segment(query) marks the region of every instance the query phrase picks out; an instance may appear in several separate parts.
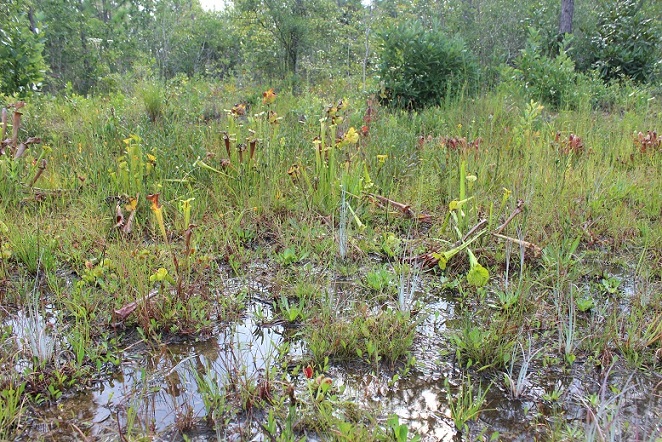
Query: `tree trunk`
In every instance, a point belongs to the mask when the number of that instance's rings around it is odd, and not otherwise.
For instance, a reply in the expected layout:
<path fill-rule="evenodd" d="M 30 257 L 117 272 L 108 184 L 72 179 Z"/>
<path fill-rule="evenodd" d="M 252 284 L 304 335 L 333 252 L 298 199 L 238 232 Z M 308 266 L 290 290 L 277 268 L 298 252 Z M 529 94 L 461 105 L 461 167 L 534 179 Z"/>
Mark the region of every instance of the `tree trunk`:
<path fill-rule="evenodd" d="M 574 10 L 574 0 L 562 0 L 561 8 L 561 12 L 559 24 L 559 34 L 562 36 L 567 33 L 569 34 L 572 33 L 572 29 Z"/>
<path fill-rule="evenodd" d="M 34 17 L 34 12 L 32 7 L 29 7 L 28 12 L 28 17 L 30 25 L 30 29 L 33 34 L 37 34 L 37 30 Z"/>

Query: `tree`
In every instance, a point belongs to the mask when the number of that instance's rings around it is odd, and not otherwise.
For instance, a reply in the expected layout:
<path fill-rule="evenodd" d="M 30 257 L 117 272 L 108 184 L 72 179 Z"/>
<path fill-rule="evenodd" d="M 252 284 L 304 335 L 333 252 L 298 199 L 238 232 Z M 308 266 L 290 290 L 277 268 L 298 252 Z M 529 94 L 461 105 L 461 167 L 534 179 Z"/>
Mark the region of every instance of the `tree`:
<path fill-rule="evenodd" d="M 286 0 L 282 1 L 270 0 L 234 0 L 235 9 L 245 21 L 248 28 L 258 26 L 271 37 L 272 41 L 278 44 L 283 70 L 290 74 L 297 74 L 301 55 L 303 51 L 313 44 L 317 39 L 324 40 L 326 37 L 320 33 L 322 21 L 328 20 L 334 9 L 328 0 Z"/>
<path fill-rule="evenodd" d="M 44 46 L 31 9 L 31 5 L 24 1 L 18 0 L 10 0 L 0 5 L 0 92 L 8 94 L 18 93 L 20 95 L 25 95 L 39 87 L 46 71 L 46 67 L 42 54 Z"/>
<path fill-rule="evenodd" d="M 575 0 L 562 0 L 560 17 L 559 24 L 559 33 L 562 37 L 565 34 L 571 34 L 573 30 L 574 1 Z"/>
<path fill-rule="evenodd" d="M 198 2 L 186 2 L 169 0 L 160 2 L 157 6 L 156 19 L 153 24 L 151 52 L 157 61 L 161 78 L 170 78 L 180 73 L 191 76 L 208 74 L 218 76 L 226 75 L 235 65 L 238 51 L 238 45 L 229 31 L 228 23 L 212 13 L 203 11 Z"/>
<path fill-rule="evenodd" d="M 54 89 L 58 89 L 70 83 L 77 92 L 87 94 L 103 78 L 113 72 L 123 72 L 130 67 L 130 60 L 136 57 L 127 37 L 127 0 L 103 0 L 98 2 L 91 0 L 34 0 L 37 11 L 44 21 L 45 47 L 46 59 L 52 69 L 48 84 Z M 117 66 L 118 61 L 123 63 L 122 67 Z"/>

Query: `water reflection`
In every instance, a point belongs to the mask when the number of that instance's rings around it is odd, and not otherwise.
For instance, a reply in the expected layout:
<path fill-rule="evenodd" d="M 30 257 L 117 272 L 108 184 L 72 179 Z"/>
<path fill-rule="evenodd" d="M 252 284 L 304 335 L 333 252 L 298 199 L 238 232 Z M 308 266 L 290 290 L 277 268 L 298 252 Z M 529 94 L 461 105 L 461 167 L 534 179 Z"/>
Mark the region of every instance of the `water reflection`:
<path fill-rule="evenodd" d="M 255 378 L 269 368 L 277 356 L 276 352 L 285 339 L 289 339 L 287 330 L 281 326 L 263 327 L 255 321 L 255 309 L 251 306 L 244 320 L 221 329 L 214 338 L 204 342 L 163 345 L 156 349 L 140 344 L 142 348 L 134 347 L 113 377 L 106 381 L 98 383 L 94 388 L 60 399 L 57 405 L 47 410 L 41 410 L 29 433 L 57 435 L 64 437 L 72 428 L 59 428 L 59 423 L 72 421 L 82 431 L 89 427 L 89 435 L 99 437 L 110 432 L 117 434 L 118 427 L 136 434 L 156 435 L 163 432 L 176 423 L 179 414 L 186 413 L 195 418 L 203 418 L 206 412 L 196 379 L 205 377 L 221 381 L 227 378 L 229 370 L 240 370 L 245 378 Z M 302 354 L 301 345 L 294 343 L 288 347 L 290 356 L 295 357 Z M 271 312 L 263 307 L 259 317 L 269 320 Z"/>
<path fill-rule="evenodd" d="M 31 424 L 29 435 L 61 440 L 77 439 L 81 432 L 96 439 L 115 439 L 119 430 L 165 438 L 185 414 L 201 421 L 207 413 L 199 386 L 201 379 L 221 386 L 241 368 L 241 376 L 256 380 L 280 358 L 279 351 L 286 351 L 290 360 L 299 358 L 306 352 L 291 330 L 274 322 L 270 306 L 254 298 L 244 319 L 218 329 L 213 338 L 205 342 L 170 344 L 154 348 L 141 343 L 127 351 L 122 364 L 112 378 L 98 383 L 92 388 L 62 399 L 51 409 L 39 410 L 39 416 Z M 459 439 L 450 416 L 444 379 L 456 385 L 461 375 L 450 356 L 441 354 L 439 349 L 447 349 L 448 334 L 455 324 L 454 301 L 437 297 L 423 300 L 425 318 L 419 325 L 413 352 L 418 362 L 414 372 L 393 384 L 391 375 L 378 370 L 376 374 L 366 373 L 367 367 L 332 366 L 330 374 L 335 385 L 346 388 L 339 399 L 354 402 L 362 408 L 373 411 L 380 423 L 389 415 L 395 414 L 425 441 L 454 441 Z M 556 388 L 563 392 L 561 419 L 582 426 L 587 412 L 581 400 L 596 391 L 603 380 L 576 362 L 569 373 L 564 368 L 556 375 L 532 373 L 529 387 L 520 399 L 512 399 L 503 386 L 494 384 L 487 397 L 486 407 L 474 427 L 488 435 L 495 431 L 500 433 L 499 440 L 531 440 L 538 436 L 535 426 L 551 418 L 551 406 L 542 397 Z M 638 373 L 630 379 L 611 377 L 610 384 L 622 389 L 629 381 L 631 388 L 622 397 L 621 411 L 633 428 L 662 431 L 654 411 L 662 409 L 662 382 L 652 374 Z M 264 293 L 264 288 L 258 285 L 249 287 L 258 297 Z M 340 298 L 350 295 L 339 290 L 334 294 Z M 541 414 L 539 422 L 534 419 L 535 413 Z M 456 387 L 451 385 L 451 393 L 456 394 Z M 477 434 L 473 427 L 471 437 Z"/>

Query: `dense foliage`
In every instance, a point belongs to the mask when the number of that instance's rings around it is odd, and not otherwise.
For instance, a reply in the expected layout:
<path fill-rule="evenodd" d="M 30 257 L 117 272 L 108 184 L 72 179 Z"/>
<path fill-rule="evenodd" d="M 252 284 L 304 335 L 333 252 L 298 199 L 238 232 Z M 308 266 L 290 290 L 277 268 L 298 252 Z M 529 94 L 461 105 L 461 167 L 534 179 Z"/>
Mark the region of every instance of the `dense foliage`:
<path fill-rule="evenodd" d="M 573 98 L 577 95 L 577 81 L 578 75 L 575 71 L 575 63 L 561 47 L 559 54 L 553 57 L 545 54 L 541 46 L 540 34 L 532 28 L 526 47 L 515 61 L 516 69 L 514 70 L 515 78 L 521 82 L 532 99 L 544 102 L 555 108 L 559 108 L 565 105 L 571 106 L 577 103 Z"/>
<path fill-rule="evenodd" d="M 205 11 L 197 0 L 83 0 L 76 2 L 61 0 L 11 0 L 0 5 L 2 92 L 24 94 L 31 90 L 58 91 L 68 87 L 78 93 L 122 91 L 133 80 L 166 80 L 180 75 L 233 80 L 242 85 L 276 81 L 289 89 L 321 85 L 333 78 L 343 77 L 364 90 L 378 91 L 380 78 L 401 105 L 417 107 L 436 103 L 444 94 L 437 92 L 450 84 L 452 91 L 471 81 L 476 73 L 467 54 L 474 53 L 487 82 L 496 80 L 503 64 L 513 65 L 518 60 L 532 76 L 551 69 L 566 76 L 572 64 L 579 73 L 597 69 L 604 80 L 623 79 L 654 83 L 660 78 L 662 2 L 621 0 L 577 3 L 574 18 L 574 33 L 558 56 L 560 0 L 524 0 L 515 7 L 507 0 L 455 1 L 447 2 L 431 1 L 376 0 L 367 5 L 358 0 L 271 1 L 245 0 L 226 1 L 221 11 Z M 538 32 L 537 50 L 526 46 L 531 27 Z M 538 96 L 558 106 L 561 93 L 556 88 L 551 97 Z M 407 98 L 399 92 L 406 89 L 412 96 Z M 416 72 L 425 73 L 429 80 L 418 77 Z"/>
<path fill-rule="evenodd" d="M 43 46 L 42 37 L 34 22 L 31 12 L 17 3 L 11 1 L 0 5 L 0 93 L 17 93 L 22 96 L 30 91 L 37 89 L 44 78 L 46 67 L 42 56 Z"/>
<path fill-rule="evenodd" d="M 659 16 L 652 16 L 642 8 L 642 2 L 633 0 L 609 0 L 606 8 L 599 13 L 597 31 L 591 39 L 592 49 L 591 53 L 594 65 L 605 79 L 612 79 L 628 77 L 638 81 L 647 81 L 653 78 L 655 69 L 659 69 L 662 62 L 660 58 L 660 48 L 662 44 L 662 29 Z"/>
<path fill-rule="evenodd" d="M 425 29 L 419 21 L 399 25 L 380 34 L 383 41 L 380 53 L 381 64 L 379 72 L 382 83 L 382 96 L 384 102 L 403 108 L 414 109 L 440 104 L 443 99 L 457 94 L 466 88 L 471 88 L 476 82 L 478 75 L 478 66 L 473 57 L 467 50 L 461 40 L 448 37 L 436 27 L 429 30 Z"/>

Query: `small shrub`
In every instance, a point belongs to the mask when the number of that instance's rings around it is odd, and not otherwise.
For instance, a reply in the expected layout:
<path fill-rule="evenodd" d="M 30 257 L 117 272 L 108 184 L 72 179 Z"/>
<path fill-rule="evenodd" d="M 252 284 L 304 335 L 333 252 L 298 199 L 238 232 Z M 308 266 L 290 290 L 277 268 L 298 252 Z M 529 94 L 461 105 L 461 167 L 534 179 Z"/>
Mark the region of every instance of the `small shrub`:
<path fill-rule="evenodd" d="M 506 329 L 503 326 L 496 323 L 491 324 L 489 328 L 484 328 L 474 325 L 469 318 L 461 328 L 453 332 L 450 336 L 450 341 L 456 349 L 456 358 L 460 361 L 468 368 L 474 366 L 482 370 L 490 368 L 500 369 L 505 367 L 511 356 L 512 348 L 515 342 L 505 333 Z"/>
<path fill-rule="evenodd" d="M 437 105 L 444 99 L 457 95 L 466 88 L 474 85 L 478 76 L 478 64 L 460 39 L 447 37 L 439 28 L 425 29 L 419 21 L 390 28 L 382 33 L 380 77 L 382 81 L 382 102 L 395 107 L 410 109 L 417 109 Z"/>
<path fill-rule="evenodd" d="M 165 107 L 165 92 L 162 86 L 156 83 L 146 83 L 138 92 L 138 94 L 142 99 L 147 115 L 151 122 L 155 122 L 163 115 Z"/>
<path fill-rule="evenodd" d="M 579 75 L 575 71 L 575 66 L 573 61 L 563 49 L 556 57 L 552 58 L 544 53 L 542 46 L 540 32 L 530 27 L 528 42 L 515 62 L 516 70 L 507 70 L 508 74 L 512 73 L 515 80 L 523 83 L 529 97 L 534 100 L 541 101 L 550 106 L 557 109 L 565 106 L 574 107 L 578 102 L 578 96 L 577 80 Z M 565 47 L 565 43 L 561 43 L 561 48 Z"/>

